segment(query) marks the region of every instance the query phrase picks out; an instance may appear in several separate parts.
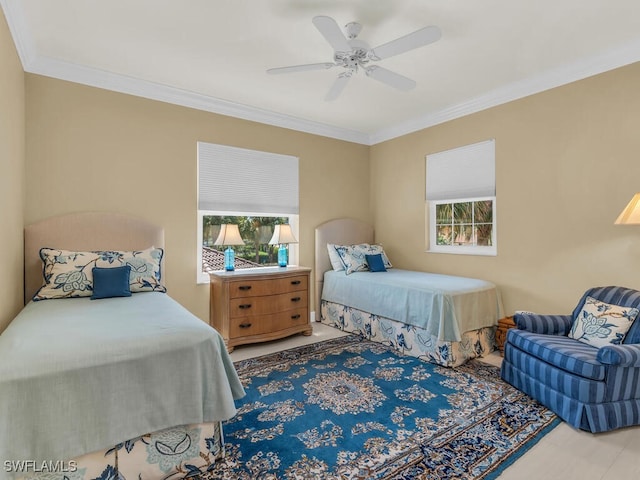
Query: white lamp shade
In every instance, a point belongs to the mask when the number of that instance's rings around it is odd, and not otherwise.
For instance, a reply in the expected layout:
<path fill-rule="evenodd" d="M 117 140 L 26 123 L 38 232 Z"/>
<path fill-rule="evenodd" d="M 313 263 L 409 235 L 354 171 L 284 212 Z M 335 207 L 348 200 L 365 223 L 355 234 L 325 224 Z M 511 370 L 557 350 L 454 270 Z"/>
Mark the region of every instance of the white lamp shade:
<path fill-rule="evenodd" d="M 283 244 L 298 243 L 293 233 L 289 224 L 283 224 L 281 225 L 275 225 L 273 236 L 269 242 L 270 245 L 279 244 Z"/>
<path fill-rule="evenodd" d="M 221 227 L 220 232 L 217 238 L 213 244 L 217 246 L 226 245 L 243 245 L 245 244 L 241 237 L 239 232 L 238 225 L 232 224 L 222 224 Z"/>
<path fill-rule="evenodd" d="M 640 193 L 636 193 L 631 200 L 615 221 L 615 224 L 621 225 L 626 224 L 640 224 Z"/>

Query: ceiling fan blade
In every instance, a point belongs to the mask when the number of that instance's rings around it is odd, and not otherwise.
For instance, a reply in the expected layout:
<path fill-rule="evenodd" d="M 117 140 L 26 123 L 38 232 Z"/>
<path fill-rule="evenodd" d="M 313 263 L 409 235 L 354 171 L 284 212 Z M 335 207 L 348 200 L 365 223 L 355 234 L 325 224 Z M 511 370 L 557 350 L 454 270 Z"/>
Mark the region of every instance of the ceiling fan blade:
<path fill-rule="evenodd" d="M 384 44 L 372 49 L 372 54 L 374 59 L 378 60 L 395 56 L 413 49 L 427 45 L 440 39 L 442 34 L 440 29 L 436 26 L 428 26 L 409 34 Z"/>
<path fill-rule="evenodd" d="M 351 47 L 339 26 L 333 18 L 326 16 L 317 16 L 312 19 L 313 23 L 335 51 L 343 52 L 347 52 L 351 51 Z"/>
<path fill-rule="evenodd" d="M 342 74 L 341 73 L 335 81 L 329 91 L 325 97 L 325 101 L 331 101 L 336 99 L 341 94 L 352 75 Z"/>
<path fill-rule="evenodd" d="M 400 90 L 405 91 L 413 89 L 416 85 L 415 81 L 406 77 L 379 66 L 374 65 L 365 69 L 367 76 Z"/>
<path fill-rule="evenodd" d="M 314 64 L 307 64 L 291 66 L 283 67 L 272 68 L 267 70 L 267 73 L 272 74 L 290 73 L 295 72 L 328 69 L 336 65 L 333 63 L 316 63 Z"/>

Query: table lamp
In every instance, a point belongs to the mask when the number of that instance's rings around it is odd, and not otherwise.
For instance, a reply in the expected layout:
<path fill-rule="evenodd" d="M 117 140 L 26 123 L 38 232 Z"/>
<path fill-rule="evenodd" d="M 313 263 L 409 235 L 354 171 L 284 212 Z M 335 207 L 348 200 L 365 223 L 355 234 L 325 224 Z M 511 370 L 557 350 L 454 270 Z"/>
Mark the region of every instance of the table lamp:
<path fill-rule="evenodd" d="M 618 217 L 614 223 L 617 225 L 632 224 L 640 224 L 640 193 L 634 194 L 634 196 L 621 213 Z"/>
<path fill-rule="evenodd" d="M 232 224 L 223 224 L 221 227 L 220 232 L 214 243 L 217 246 L 228 246 L 224 253 L 225 271 L 234 271 L 235 253 L 231 245 L 243 245 L 245 244 L 240 235 L 238 225 Z"/>
<path fill-rule="evenodd" d="M 280 225 L 275 225 L 273 236 L 269 242 L 270 245 L 279 245 L 278 252 L 278 263 L 280 267 L 287 267 L 287 245 L 291 243 L 298 243 L 293 233 L 289 224 L 282 224 Z"/>

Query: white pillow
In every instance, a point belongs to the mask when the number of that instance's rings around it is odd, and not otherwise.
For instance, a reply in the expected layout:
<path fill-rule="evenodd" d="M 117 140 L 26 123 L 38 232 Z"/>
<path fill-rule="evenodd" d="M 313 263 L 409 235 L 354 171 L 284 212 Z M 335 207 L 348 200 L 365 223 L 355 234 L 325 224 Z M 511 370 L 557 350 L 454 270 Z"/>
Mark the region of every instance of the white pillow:
<path fill-rule="evenodd" d="M 339 254 L 335 249 L 340 245 L 331 244 L 327 244 L 327 248 L 331 264 L 334 271 L 341 271 L 345 269 Z"/>
<path fill-rule="evenodd" d="M 639 312 L 638 308 L 625 307 L 604 303 L 587 295 L 584 305 L 573 324 L 568 336 L 579 341 L 593 346 L 598 348 L 613 344 L 621 344 L 628 331 L 633 323 Z"/>

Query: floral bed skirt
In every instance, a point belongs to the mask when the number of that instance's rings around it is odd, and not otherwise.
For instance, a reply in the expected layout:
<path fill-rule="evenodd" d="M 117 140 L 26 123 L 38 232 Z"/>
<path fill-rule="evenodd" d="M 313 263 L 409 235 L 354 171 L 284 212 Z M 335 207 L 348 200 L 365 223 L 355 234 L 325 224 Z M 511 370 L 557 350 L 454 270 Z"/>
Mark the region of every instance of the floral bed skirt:
<path fill-rule="evenodd" d="M 496 327 L 488 327 L 466 332 L 462 336 L 461 342 L 441 341 L 419 328 L 340 304 L 321 300 L 320 319 L 321 323 L 337 328 L 343 331 L 358 334 L 367 339 L 388 345 L 405 354 L 427 360 L 433 363 L 447 367 L 460 366 L 470 359 L 487 355 L 494 350 Z"/>
<path fill-rule="evenodd" d="M 21 480 L 156 480 L 196 478 L 211 470 L 217 461 L 224 456 L 223 434 L 220 422 L 180 426 L 149 434 L 126 441 L 106 450 L 93 452 L 69 461 L 26 464 L 21 467 L 26 474 L 21 476 Z"/>

